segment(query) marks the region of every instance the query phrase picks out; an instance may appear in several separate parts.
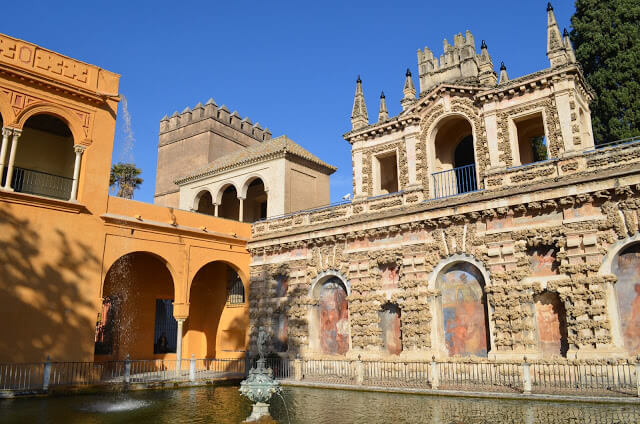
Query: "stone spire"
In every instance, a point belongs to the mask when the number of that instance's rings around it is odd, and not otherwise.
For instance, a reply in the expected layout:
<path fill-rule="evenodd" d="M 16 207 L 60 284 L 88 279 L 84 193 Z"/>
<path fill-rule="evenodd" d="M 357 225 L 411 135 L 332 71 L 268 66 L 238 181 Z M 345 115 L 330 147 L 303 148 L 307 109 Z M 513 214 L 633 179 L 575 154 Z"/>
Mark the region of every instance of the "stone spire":
<path fill-rule="evenodd" d="M 388 120 L 389 118 L 384 92 L 382 90 L 380 97 L 380 106 L 378 118 L 378 123 L 383 122 Z"/>
<path fill-rule="evenodd" d="M 509 78 L 508 78 L 506 65 L 503 63 L 505 62 L 501 62 L 500 71 L 500 78 L 499 83 L 502 84 L 508 82 Z"/>
<path fill-rule="evenodd" d="M 494 70 L 492 60 L 488 52 L 487 44 L 486 44 L 485 40 L 482 40 L 481 47 L 481 52 L 478 56 L 479 68 L 479 80 L 482 85 L 490 86 L 491 87 L 497 85 L 497 76 Z"/>
<path fill-rule="evenodd" d="M 547 55 L 549 59 L 551 67 L 555 67 L 567 64 L 569 60 L 555 16 L 553 10 L 551 3 L 548 3 L 547 10 L 548 19 L 547 36 Z"/>
<path fill-rule="evenodd" d="M 403 90 L 404 97 L 401 101 L 401 104 L 404 112 L 410 105 L 414 103 L 416 99 L 416 90 L 413 83 L 411 71 L 408 67 L 405 76 L 405 82 Z"/>
<path fill-rule="evenodd" d="M 575 63 L 576 61 L 575 52 L 572 45 L 569 35 L 569 33 L 565 27 L 563 34 L 563 41 L 566 53 L 567 53 L 568 59 L 570 63 Z"/>
<path fill-rule="evenodd" d="M 356 90 L 355 93 L 352 113 L 351 118 L 352 126 L 352 130 L 358 129 L 369 125 L 368 115 L 366 105 L 362 88 L 362 80 L 358 74 Z"/>

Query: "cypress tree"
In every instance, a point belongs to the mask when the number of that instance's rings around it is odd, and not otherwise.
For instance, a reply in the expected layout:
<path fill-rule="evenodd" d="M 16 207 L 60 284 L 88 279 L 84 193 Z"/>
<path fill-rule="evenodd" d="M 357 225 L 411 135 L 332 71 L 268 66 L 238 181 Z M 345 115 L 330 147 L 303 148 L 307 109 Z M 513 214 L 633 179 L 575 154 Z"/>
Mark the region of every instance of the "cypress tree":
<path fill-rule="evenodd" d="M 596 97 L 591 106 L 593 133 L 596 143 L 604 143 L 640 135 L 640 0 L 576 0 L 575 5 L 576 11 L 571 20 L 572 26 L 571 37 L 576 53 L 576 57 L 583 67 L 585 77 L 596 93 Z"/>

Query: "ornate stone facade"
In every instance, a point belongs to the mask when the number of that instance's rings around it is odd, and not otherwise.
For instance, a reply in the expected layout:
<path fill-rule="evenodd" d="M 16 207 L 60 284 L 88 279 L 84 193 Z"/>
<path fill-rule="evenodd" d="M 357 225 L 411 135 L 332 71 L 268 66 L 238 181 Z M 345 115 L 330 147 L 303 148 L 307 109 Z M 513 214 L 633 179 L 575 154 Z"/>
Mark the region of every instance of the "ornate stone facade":
<path fill-rule="evenodd" d="M 593 95 L 573 57 L 572 47 L 561 39 L 552 9 L 548 10 L 549 69 L 497 84 L 485 42 L 477 56 L 472 35 L 459 35 L 439 61 L 420 51 L 420 68 L 421 96 L 404 103 L 401 115 L 363 126 L 367 114 L 353 112 L 359 123 L 344 137 L 352 146 L 354 199 L 352 203 L 253 224 L 251 250 L 251 326 L 270 328 L 273 314 L 285 313 L 288 321 L 288 354 L 317 358 L 335 356 L 322 346 L 319 328 L 335 318 L 329 311 L 336 307 L 318 294 L 329 281 L 346 294 L 349 321 L 331 328 L 339 335 L 348 335 L 350 347 L 344 356 L 396 360 L 468 356 L 508 359 L 554 360 L 562 358 L 605 360 L 638 354 L 640 332 L 629 322 L 640 317 L 640 301 L 625 300 L 620 308 L 616 281 L 625 281 L 619 293 L 633 293 L 636 269 L 640 272 L 640 256 L 627 249 L 639 240 L 640 147 L 634 143 L 595 150 L 591 130 L 588 104 Z M 391 151 L 396 153 L 398 192 L 379 195 L 382 165 L 374 166 L 376 158 Z M 536 136 L 543 140 L 547 158 L 527 159 L 528 142 Z M 401 347 L 389 347 L 388 325 L 396 325 L 399 318 Z M 274 296 L 278 278 L 287 276 L 288 292 Z M 361 79 L 355 94 L 364 101 Z M 456 51 L 469 57 L 454 60 Z"/>

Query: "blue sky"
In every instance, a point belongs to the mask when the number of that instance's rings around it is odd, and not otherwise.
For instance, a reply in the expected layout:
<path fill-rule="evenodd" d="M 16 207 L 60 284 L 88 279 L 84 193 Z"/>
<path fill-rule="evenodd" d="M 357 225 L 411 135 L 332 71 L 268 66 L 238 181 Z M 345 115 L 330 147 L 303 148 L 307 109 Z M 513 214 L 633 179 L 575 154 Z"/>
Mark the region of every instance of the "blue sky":
<path fill-rule="evenodd" d="M 548 67 L 546 55 L 546 1 L 531 0 L 455 1 L 267 1 L 150 2 L 140 1 L 79 2 L 75 1 L 35 2 L 4 2 L 2 32 L 121 74 L 120 91 L 127 99 L 135 141 L 133 152 L 135 162 L 143 171 L 144 182 L 135 199 L 153 202 L 159 121 L 162 117 L 206 101 L 210 97 L 271 130 L 274 136 L 285 134 L 324 160 L 339 168 L 331 178 L 331 197 L 334 202 L 351 190 L 351 163 L 350 146 L 341 136 L 350 129 L 350 117 L 357 74 L 361 75 L 371 123 L 377 119 L 380 92 L 384 89 L 390 116 L 399 114 L 405 70 L 410 67 L 418 87 L 416 50 L 428 45 L 439 57 L 444 37 L 452 43 L 454 34 L 468 29 L 473 33 L 478 51 L 482 39 L 486 40 L 496 71 L 504 60 L 511 79 Z M 559 26 L 568 28 L 574 9 L 572 0 L 555 0 L 554 7 Z M 120 160 L 125 136 L 121 106 L 118 114 L 113 161 Z"/>

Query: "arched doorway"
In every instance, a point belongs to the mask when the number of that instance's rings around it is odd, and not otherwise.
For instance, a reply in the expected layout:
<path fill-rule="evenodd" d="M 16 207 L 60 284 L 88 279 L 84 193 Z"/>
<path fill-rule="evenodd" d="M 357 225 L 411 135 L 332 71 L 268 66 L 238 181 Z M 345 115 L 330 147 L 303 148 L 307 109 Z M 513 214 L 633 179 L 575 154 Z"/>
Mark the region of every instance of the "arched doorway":
<path fill-rule="evenodd" d="M 246 193 L 246 198 L 243 203 L 243 222 L 253 222 L 267 218 L 267 194 L 263 180 L 259 178 L 255 178 L 248 185 Z"/>
<path fill-rule="evenodd" d="M 434 189 L 435 197 L 445 197 L 477 190 L 473 130 L 470 122 L 461 116 L 449 116 L 440 121 L 434 129 L 432 137 L 433 143 L 431 151 L 434 158 L 432 164 Z"/>
<path fill-rule="evenodd" d="M 185 357 L 189 357 L 193 354 L 198 358 L 237 357 L 244 353 L 246 342 L 246 328 L 248 328 L 248 309 L 244 291 L 244 286 L 237 272 L 225 262 L 215 261 L 207 264 L 198 270 L 194 277 L 190 289 L 189 306 L 189 316 L 185 323 L 185 337 L 184 341 Z"/>
<path fill-rule="evenodd" d="M 55 116 L 44 114 L 39 114 L 29 117 L 24 125 L 17 147 L 13 172 L 11 178 L 11 186 L 15 191 L 67 200 L 70 198 L 73 182 L 73 176 L 75 160 L 74 143 L 72 133 L 67 124 Z"/>
<path fill-rule="evenodd" d="M 534 297 L 538 338 L 538 345 L 543 357 L 550 357 L 556 355 L 566 357 L 568 349 L 568 335 L 566 319 L 566 309 L 558 294 L 552 292 L 544 291 Z"/>
<path fill-rule="evenodd" d="M 103 288 L 103 306 L 98 320 L 95 351 L 96 355 L 107 355 L 116 359 L 123 359 L 128 355 L 134 359 L 149 359 L 176 351 L 177 331 L 177 323 L 173 316 L 174 284 L 172 276 L 164 261 L 159 257 L 149 252 L 134 252 L 121 257 L 110 267 L 106 275 Z"/>
<path fill-rule="evenodd" d="M 228 185 L 223 189 L 220 203 L 218 216 L 224 218 L 236 220 L 240 219 L 239 218 L 239 212 L 240 202 L 238 198 L 238 194 L 236 188 L 232 185 Z"/>
<path fill-rule="evenodd" d="M 350 336 L 347 295 L 347 289 L 343 281 L 338 276 L 329 276 L 315 283 L 311 296 L 318 300 L 317 306 L 312 307 L 310 318 L 310 346 L 312 350 L 319 351 L 325 354 L 338 355 L 343 355 L 347 353 L 350 347 Z"/>
<path fill-rule="evenodd" d="M 442 327 L 444 334 L 444 342 L 449 355 L 472 356 L 486 357 L 490 346 L 490 336 L 487 301 L 484 291 L 485 280 L 482 274 L 478 268 L 469 262 L 455 262 L 446 267 L 438 274 L 436 283 L 441 292 L 442 312 Z"/>
<path fill-rule="evenodd" d="M 199 193 L 196 197 L 196 212 L 211 215 L 215 215 L 215 210 L 211 193 L 205 190 Z"/>
<path fill-rule="evenodd" d="M 615 285 L 619 316 L 623 339 L 624 346 L 628 353 L 634 355 L 640 353 L 640 244 L 634 244 L 622 250 L 614 260 L 612 264 L 612 270 L 618 279 Z"/>

